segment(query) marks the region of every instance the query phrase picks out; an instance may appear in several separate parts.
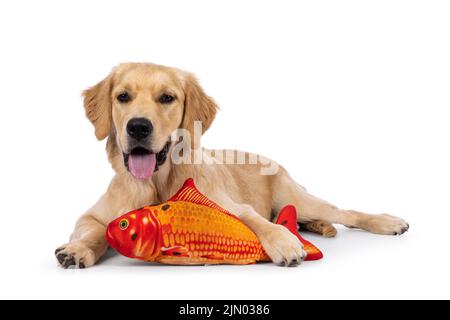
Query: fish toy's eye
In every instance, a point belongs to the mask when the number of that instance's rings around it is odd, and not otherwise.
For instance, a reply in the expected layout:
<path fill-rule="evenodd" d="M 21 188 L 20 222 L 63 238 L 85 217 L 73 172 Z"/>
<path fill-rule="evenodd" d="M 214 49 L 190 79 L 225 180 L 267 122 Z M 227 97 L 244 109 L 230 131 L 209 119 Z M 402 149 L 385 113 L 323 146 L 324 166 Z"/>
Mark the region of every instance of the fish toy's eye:
<path fill-rule="evenodd" d="M 119 223 L 119 228 L 122 230 L 124 230 L 128 228 L 129 224 L 128 220 L 124 219 L 122 219 Z"/>

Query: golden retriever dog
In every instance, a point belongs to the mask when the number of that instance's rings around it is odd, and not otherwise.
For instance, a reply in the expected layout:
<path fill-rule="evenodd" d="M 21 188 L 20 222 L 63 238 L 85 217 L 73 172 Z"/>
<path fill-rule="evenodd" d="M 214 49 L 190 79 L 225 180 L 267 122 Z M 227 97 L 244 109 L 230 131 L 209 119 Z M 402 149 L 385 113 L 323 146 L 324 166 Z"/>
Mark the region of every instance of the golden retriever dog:
<path fill-rule="evenodd" d="M 72 266 L 83 268 L 92 266 L 104 255 L 108 246 L 105 240 L 105 228 L 110 221 L 133 209 L 165 201 L 179 189 L 187 178 L 193 177 L 199 190 L 212 200 L 239 217 L 259 238 L 266 252 L 276 264 L 286 266 L 298 266 L 305 256 L 302 244 L 284 227 L 271 222 L 282 207 L 288 204 L 294 204 L 299 212 L 299 223 L 308 230 L 332 237 L 337 233 L 332 224 L 342 224 L 348 227 L 363 229 L 376 234 L 399 235 L 407 231 L 409 226 L 404 220 L 387 214 L 373 215 L 351 210 L 343 210 L 310 194 L 293 180 L 284 168 L 269 160 L 250 153 L 241 153 L 229 150 L 225 152 L 227 158 L 237 157 L 239 161 L 224 161 L 224 152 L 202 149 L 194 135 L 206 131 L 212 123 L 218 108 L 214 100 L 205 93 L 193 75 L 178 69 L 149 63 L 126 63 L 114 68 L 106 78 L 84 92 L 84 106 L 87 117 L 93 125 L 98 140 L 107 139 L 107 153 L 115 174 L 105 194 L 78 221 L 68 243 L 61 246 L 56 250 L 56 256 L 61 266 L 66 268 Z M 273 172 L 263 172 L 270 164 Z"/>

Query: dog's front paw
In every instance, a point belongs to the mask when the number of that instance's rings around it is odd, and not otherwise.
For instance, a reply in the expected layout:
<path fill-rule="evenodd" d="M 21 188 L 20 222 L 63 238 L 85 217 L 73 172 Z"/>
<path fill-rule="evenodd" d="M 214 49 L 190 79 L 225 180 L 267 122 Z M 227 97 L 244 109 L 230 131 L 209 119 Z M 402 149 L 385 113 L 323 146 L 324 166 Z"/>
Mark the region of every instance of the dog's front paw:
<path fill-rule="evenodd" d="M 281 266 L 297 266 L 306 258 L 306 253 L 303 248 L 303 244 L 286 228 L 283 226 L 274 224 L 263 233 L 258 235 L 261 242 L 266 252 L 272 260 L 275 263 Z"/>
<path fill-rule="evenodd" d="M 387 214 L 382 214 L 378 215 L 374 215 L 369 218 L 364 222 L 363 229 L 364 229 L 373 233 L 387 235 L 401 235 L 409 230 L 409 224 L 404 220 L 400 218 Z"/>
<path fill-rule="evenodd" d="M 93 251 L 81 242 L 71 242 L 56 249 L 55 255 L 60 265 L 64 268 L 68 268 L 72 266 L 77 267 L 81 269 L 91 266 L 95 264 L 95 255 Z"/>

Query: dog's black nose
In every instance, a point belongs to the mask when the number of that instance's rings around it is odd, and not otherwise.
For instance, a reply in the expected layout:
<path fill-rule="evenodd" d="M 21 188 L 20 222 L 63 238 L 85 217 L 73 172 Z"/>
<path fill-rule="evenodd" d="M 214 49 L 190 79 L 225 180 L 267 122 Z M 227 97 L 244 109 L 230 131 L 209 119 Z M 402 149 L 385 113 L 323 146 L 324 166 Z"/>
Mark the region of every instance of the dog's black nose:
<path fill-rule="evenodd" d="M 139 141 L 140 140 L 147 138 L 152 132 L 153 131 L 153 127 L 150 121 L 144 118 L 133 118 L 128 122 L 127 127 L 127 133 L 133 138 Z"/>

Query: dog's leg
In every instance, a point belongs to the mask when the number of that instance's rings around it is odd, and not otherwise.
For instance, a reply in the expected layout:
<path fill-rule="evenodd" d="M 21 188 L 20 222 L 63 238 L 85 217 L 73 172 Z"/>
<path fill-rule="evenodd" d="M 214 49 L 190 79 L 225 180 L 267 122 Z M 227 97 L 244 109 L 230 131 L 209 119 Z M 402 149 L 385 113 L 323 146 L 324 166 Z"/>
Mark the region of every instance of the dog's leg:
<path fill-rule="evenodd" d="M 282 171 L 278 175 L 275 180 L 273 199 L 273 209 L 278 212 L 286 204 L 294 204 L 297 208 L 299 215 L 299 222 L 303 223 L 321 220 L 331 223 L 341 224 L 351 228 L 359 228 L 377 234 L 394 235 L 398 235 L 402 234 L 408 230 L 409 226 L 407 222 L 397 217 L 385 214 L 377 215 L 369 214 L 352 210 L 342 210 L 333 205 L 310 194 L 302 187 L 295 182 L 286 172 Z"/>
<path fill-rule="evenodd" d="M 131 210 L 153 202 L 156 197 L 156 193 L 151 185 L 137 184 L 130 180 L 127 188 L 120 187 L 122 184 L 121 179 L 113 179 L 107 191 L 93 207 L 84 215 L 79 219 L 70 238 L 70 242 L 59 247 L 55 252 L 56 257 L 61 266 L 65 268 L 72 266 L 83 268 L 92 266 L 103 256 L 106 251 L 108 246 L 105 239 L 105 233 L 107 224 L 120 215 Z"/>
<path fill-rule="evenodd" d="M 87 214 L 79 219 L 77 223 L 74 231 L 70 239 L 70 242 L 56 249 L 55 254 L 61 266 L 67 268 L 71 266 L 75 266 L 81 268 L 89 267 L 95 264 L 101 256 L 105 253 L 108 246 L 105 239 L 105 225 L 99 221 L 93 216 L 91 214 Z"/>
<path fill-rule="evenodd" d="M 304 223 L 300 223 L 300 228 L 311 232 L 316 233 L 328 238 L 335 237 L 337 233 L 337 231 L 335 227 L 329 222 L 322 220 L 317 220 L 313 221 Z"/>
<path fill-rule="evenodd" d="M 274 263 L 284 266 L 296 266 L 300 264 L 306 256 L 306 254 L 300 241 L 286 228 L 280 225 L 275 224 L 267 220 L 257 213 L 253 207 L 247 204 L 240 204 L 235 202 L 226 195 L 221 194 L 219 195 L 209 195 L 210 198 L 224 208 L 237 215 L 249 228 L 253 230 L 258 237 L 267 253 Z"/>

